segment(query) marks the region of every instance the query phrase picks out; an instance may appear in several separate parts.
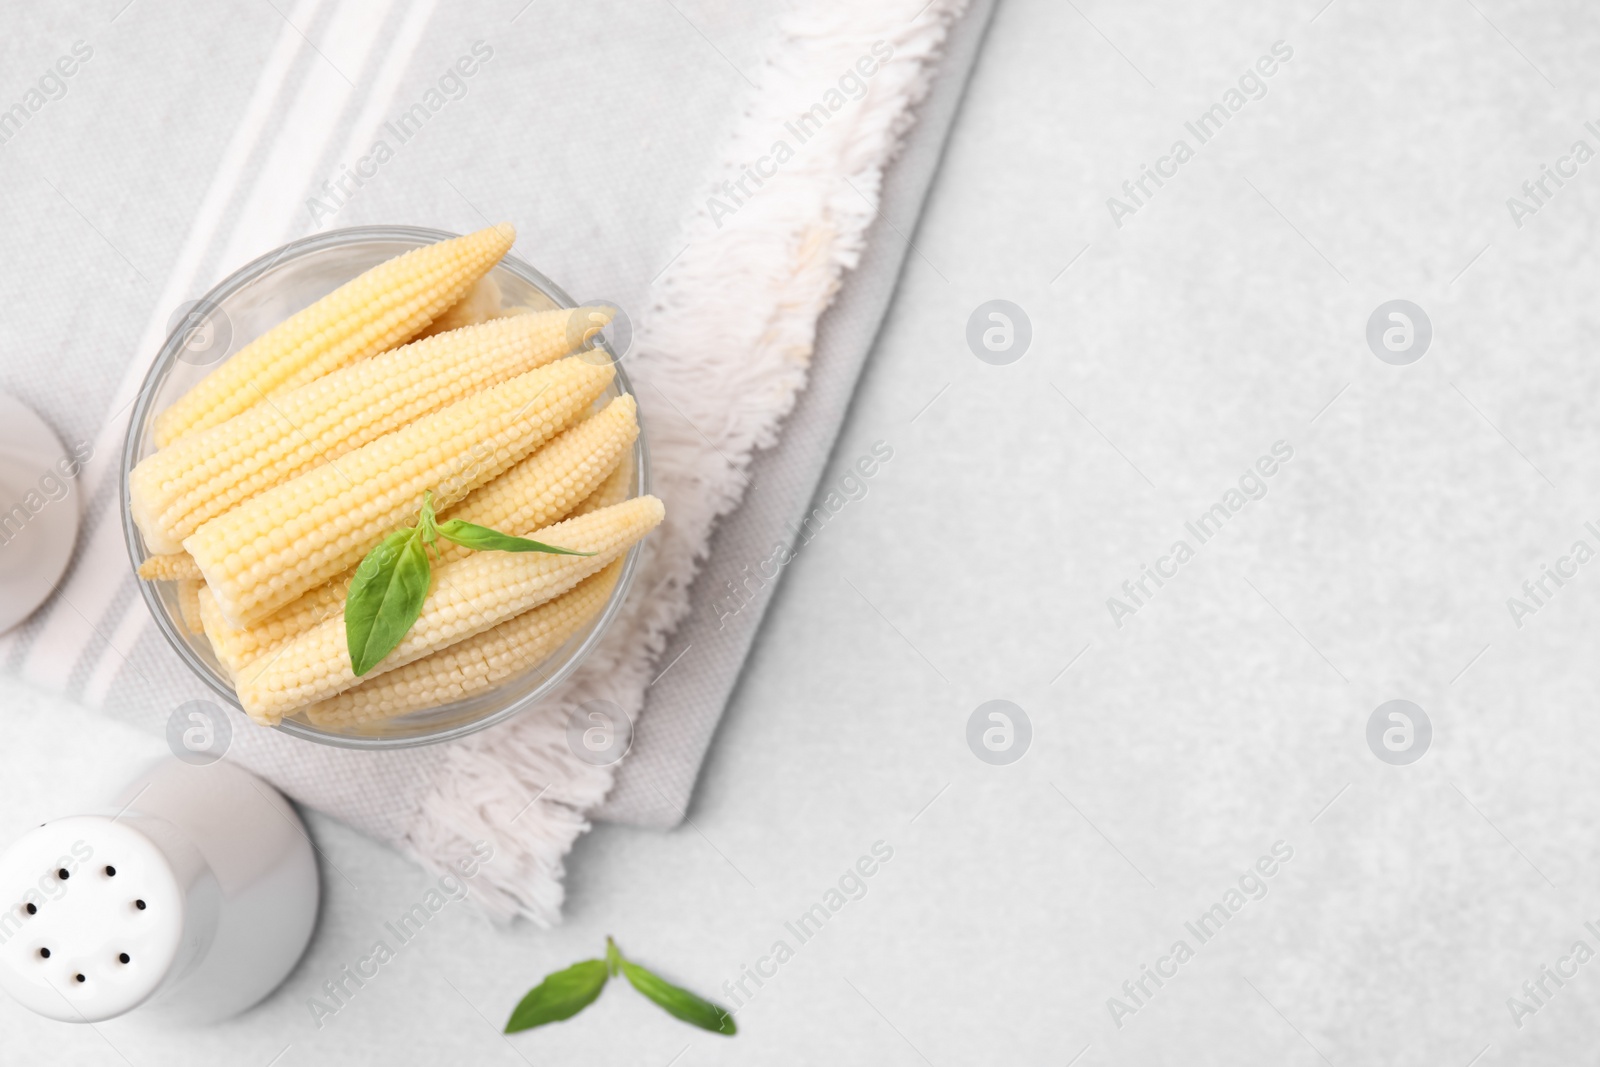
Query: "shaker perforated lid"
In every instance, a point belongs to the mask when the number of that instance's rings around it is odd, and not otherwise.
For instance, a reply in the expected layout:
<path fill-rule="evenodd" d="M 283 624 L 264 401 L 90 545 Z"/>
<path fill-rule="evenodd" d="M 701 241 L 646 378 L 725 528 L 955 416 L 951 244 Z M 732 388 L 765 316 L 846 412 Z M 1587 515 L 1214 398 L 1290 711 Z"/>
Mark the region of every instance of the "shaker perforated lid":
<path fill-rule="evenodd" d="M 87 814 L 59 819 L 30 831 L 0 857 L 0 986 L 20 1003 L 41 1015 L 63 1021 L 96 1022 L 124 1013 L 149 998 L 173 967 L 183 946 L 186 892 L 167 854 L 131 821 Z"/>

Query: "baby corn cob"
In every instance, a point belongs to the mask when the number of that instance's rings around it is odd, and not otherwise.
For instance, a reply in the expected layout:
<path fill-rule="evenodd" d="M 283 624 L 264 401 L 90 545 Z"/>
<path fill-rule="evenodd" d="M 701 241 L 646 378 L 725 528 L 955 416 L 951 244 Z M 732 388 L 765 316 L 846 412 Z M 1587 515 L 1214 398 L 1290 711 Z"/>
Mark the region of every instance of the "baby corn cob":
<path fill-rule="evenodd" d="M 627 500 L 632 489 L 633 471 L 633 451 L 627 448 L 604 482 L 570 512 L 574 518 Z"/>
<path fill-rule="evenodd" d="M 269 657 L 279 645 L 341 611 L 356 569 L 352 568 L 337 578 L 318 587 L 253 626 L 237 627 L 226 620 L 208 586 L 203 586 L 200 595 L 200 608 L 205 632 L 217 657 L 234 676 L 239 676 L 251 662 Z"/>
<path fill-rule="evenodd" d="M 515 310 L 501 308 L 502 293 L 499 285 L 491 272 L 478 279 L 458 302 L 447 309 L 417 336 L 422 338 L 499 318 L 509 314 L 516 314 Z"/>
<path fill-rule="evenodd" d="M 407 341 L 464 295 L 468 288 L 503 256 L 514 240 L 514 228 L 504 223 L 477 232 L 414 250 L 376 266 L 277 325 L 233 355 L 154 420 L 154 439 L 161 448 L 188 434 L 211 427 L 259 403 L 344 366 Z"/>
<path fill-rule="evenodd" d="M 473 493 L 455 507 L 442 514 L 441 519 L 458 519 L 499 530 L 538 530 L 565 516 L 600 487 L 637 437 L 636 402 L 631 395 L 614 398 L 602 411 L 574 426 Z M 438 546 L 441 563 L 462 557 L 472 550 L 443 542 Z"/>
<path fill-rule="evenodd" d="M 579 501 L 589 506 L 614 479 L 614 467 L 631 456 L 630 446 L 638 431 L 632 396 L 615 398 L 599 413 L 569 429 L 542 448 L 470 494 L 462 503 L 441 513 L 440 521 L 457 518 L 496 529 L 539 529 L 565 518 Z M 316 588 L 252 627 L 236 627 L 226 623 L 212 599 L 212 615 L 206 629 L 217 655 L 236 675 L 251 661 L 268 653 L 272 647 L 314 626 L 343 606 L 354 568 Z M 441 540 L 436 546 L 440 562 L 458 559 L 470 550 Z M 620 494 L 587 510 L 622 502 L 631 482 L 623 481 Z"/>
<path fill-rule="evenodd" d="M 150 556 L 139 565 L 137 572 L 139 578 L 149 581 L 201 580 L 203 576 L 192 558 L 180 549 L 174 553 Z"/>
<path fill-rule="evenodd" d="M 236 625 L 251 625 L 356 564 L 389 533 L 416 517 L 426 490 L 434 491 L 438 507 L 448 507 L 537 448 L 585 412 L 613 378 L 613 368 L 572 357 L 501 383 L 344 455 L 336 464 L 324 465 L 272 488 L 202 525 L 183 542 L 210 586 L 224 617 Z"/>
<path fill-rule="evenodd" d="M 399 645 L 365 677 L 376 677 L 476 635 L 560 595 L 615 560 L 659 523 L 665 512 L 658 498 L 645 496 L 535 532 L 540 541 L 593 556 L 483 551 L 435 568 L 433 583 L 418 619 Z M 343 612 L 285 643 L 258 671 L 248 671 L 238 679 L 237 692 L 242 707 L 259 723 L 275 725 L 296 708 L 331 698 L 359 682 L 351 667 Z"/>
<path fill-rule="evenodd" d="M 568 353 L 565 309 L 482 324 L 400 347 L 329 374 L 208 429 L 191 434 L 144 459 L 131 473 L 129 509 L 147 544 L 157 551 L 173 552 L 198 526 L 257 494 L 492 385 L 547 364 Z"/>
<path fill-rule="evenodd" d="M 204 630 L 200 607 L 200 594 L 204 584 L 200 579 L 181 579 L 178 584 L 178 595 L 181 620 L 186 630 L 195 635 L 203 635 Z"/>
<path fill-rule="evenodd" d="M 543 661 L 600 612 L 608 600 L 622 570 L 623 561 L 618 559 L 568 592 L 477 635 L 374 678 L 306 709 L 306 717 L 317 726 L 344 729 L 456 701 L 488 688 Z"/>

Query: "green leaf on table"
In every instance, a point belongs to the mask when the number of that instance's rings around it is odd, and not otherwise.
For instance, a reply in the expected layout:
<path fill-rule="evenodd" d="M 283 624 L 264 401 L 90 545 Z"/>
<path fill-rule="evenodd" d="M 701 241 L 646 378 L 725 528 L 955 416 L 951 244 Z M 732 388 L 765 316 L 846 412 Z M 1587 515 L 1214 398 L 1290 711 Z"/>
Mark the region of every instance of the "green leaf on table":
<path fill-rule="evenodd" d="M 737 1032 L 734 1019 L 727 1010 L 663 979 L 647 969 L 625 959 L 612 938 L 607 936 L 604 959 L 586 960 L 549 975 L 523 998 L 514 1011 L 506 1026 L 506 1033 L 518 1031 L 569 1018 L 595 1000 L 610 977 L 620 973 L 643 995 L 677 1018 L 711 1032 L 732 1036 Z"/>
<path fill-rule="evenodd" d="M 687 990 L 666 981 L 645 968 L 619 957 L 622 973 L 635 989 L 672 1015 L 683 1021 L 712 1032 L 732 1036 L 737 1032 L 733 1016 L 724 1009 Z"/>
<path fill-rule="evenodd" d="M 360 563 L 347 595 L 345 615 L 347 644 L 353 671 L 358 676 L 364 675 L 399 645 L 419 616 L 430 585 L 431 568 L 419 528 L 408 528 L 391 533 Z"/>
<path fill-rule="evenodd" d="M 612 937 L 607 935 L 605 961 L 610 975 L 614 976 L 620 973 L 622 961 L 621 954 Z"/>
<path fill-rule="evenodd" d="M 524 996 L 512 1013 L 505 1027 L 507 1034 L 570 1018 L 596 1000 L 608 980 L 610 973 L 606 962 L 597 958 L 579 962 L 565 969 L 551 973 Z"/>
<path fill-rule="evenodd" d="M 437 534 L 450 542 L 475 550 L 492 550 L 514 552 L 540 552 L 590 557 L 593 553 L 574 551 L 515 536 L 508 535 L 483 526 L 454 519 L 437 525 Z"/>

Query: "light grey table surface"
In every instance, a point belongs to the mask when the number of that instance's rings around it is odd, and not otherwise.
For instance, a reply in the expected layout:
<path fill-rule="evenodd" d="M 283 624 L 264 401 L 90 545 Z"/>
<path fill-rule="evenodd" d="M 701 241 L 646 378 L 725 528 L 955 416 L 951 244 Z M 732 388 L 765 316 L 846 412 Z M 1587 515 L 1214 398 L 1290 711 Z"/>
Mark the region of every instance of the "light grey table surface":
<path fill-rule="evenodd" d="M 249 1015 L 205 1032 L 151 1032 L 132 1017 L 89 1029 L 47 1023 L 0 1002 L 0 1059 L 7 1063 L 958 1064 L 1569 1064 L 1594 1062 L 1600 964 L 1589 962 L 1517 1021 L 1506 1003 L 1599 926 L 1594 635 L 1600 598 L 1590 564 L 1516 627 L 1505 603 L 1600 521 L 1600 370 L 1593 359 L 1600 163 L 1585 166 L 1518 229 L 1505 202 L 1589 133 L 1600 11 L 1577 4 L 1490 2 L 1111 5 L 1008 0 L 999 9 L 896 301 L 825 483 L 833 486 L 880 439 L 894 456 L 791 565 L 714 747 L 687 825 L 668 835 L 602 826 L 571 857 L 566 925 L 498 931 L 456 904 L 318 1030 L 306 1002 L 429 885 L 422 871 L 325 818 L 309 819 L 324 860 L 325 912 L 312 948 L 283 989 Z M 737 1039 L 700 1035 L 618 988 L 572 1022 L 504 1040 L 497 1029 L 522 992 L 546 972 L 598 951 L 609 932 L 633 955 L 712 995 L 783 938 L 797 951 L 739 1012 Z M 161 743 L 60 706 L 9 708 L 0 777 L 6 833 L 74 807 L 87 781 L 111 782 Z M 1167 147 L 1279 39 L 1294 56 L 1119 229 L 1105 202 Z M 1119 629 L 1105 606 L 1280 439 L 1294 456 Z M 1008 367 L 979 362 L 963 339 L 969 313 L 990 298 L 1013 300 L 1032 320 L 1032 347 Z M 1420 304 L 1434 327 L 1429 351 L 1409 367 L 1379 362 L 1364 337 L 1373 309 L 1396 297 Z M 1032 720 L 1032 743 L 1019 763 L 991 767 L 968 750 L 967 718 L 989 699 L 1014 700 Z M 1418 763 L 1392 767 L 1367 747 L 1368 717 L 1396 697 L 1426 709 L 1434 739 Z M 879 840 L 894 857 L 805 945 L 786 929 Z M 1294 854 L 1205 944 L 1186 930 L 1281 840 Z M 1116 1026 L 1106 1004 L 1183 939 L 1195 953 Z"/>

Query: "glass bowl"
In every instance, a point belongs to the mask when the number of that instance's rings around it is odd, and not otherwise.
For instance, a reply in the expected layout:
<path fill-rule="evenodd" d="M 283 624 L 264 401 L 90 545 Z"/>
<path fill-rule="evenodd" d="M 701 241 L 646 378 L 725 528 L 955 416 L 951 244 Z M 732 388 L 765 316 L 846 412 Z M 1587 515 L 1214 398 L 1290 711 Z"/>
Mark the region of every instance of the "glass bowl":
<path fill-rule="evenodd" d="M 366 270 L 405 251 L 458 235 L 432 229 L 394 226 L 369 226 L 334 230 L 295 241 L 245 266 L 181 312 L 142 385 L 130 419 L 122 463 L 121 490 L 123 528 L 134 568 L 151 555 L 132 519 L 129 504 L 129 475 L 135 464 L 155 450 L 152 432 L 154 417 L 249 340 Z M 586 659 L 616 617 L 632 586 L 641 546 L 635 545 L 626 556 L 621 576 L 603 612 L 547 659 L 497 686 L 456 702 L 343 731 L 314 725 L 299 714 L 284 719 L 277 730 L 321 744 L 368 749 L 409 747 L 451 740 L 501 722 L 540 703 Z M 138 582 L 159 631 L 183 662 L 228 705 L 239 708 L 232 685 L 204 636 L 191 635 L 182 624 L 176 582 Z M 577 306 L 566 293 L 539 272 L 509 254 L 491 272 L 502 290 L 502 306 L 524 306 L 539 310 Z M 634 446 L 633 496 L 649 493 L 648 456 L 642 431 Z M 616 376 L 599 403 L 633 390 L 626 374 L 602 336 L 596 340 L 616 368 Z"/>

